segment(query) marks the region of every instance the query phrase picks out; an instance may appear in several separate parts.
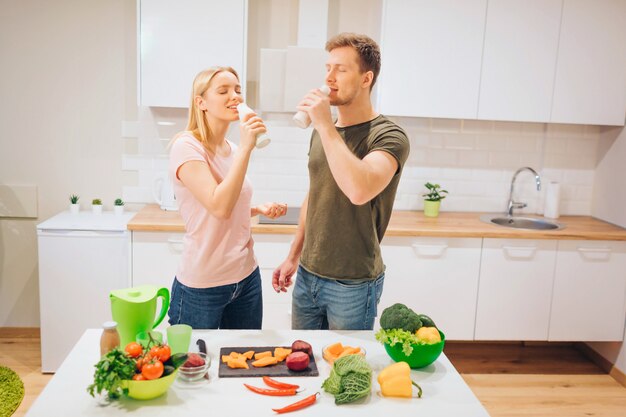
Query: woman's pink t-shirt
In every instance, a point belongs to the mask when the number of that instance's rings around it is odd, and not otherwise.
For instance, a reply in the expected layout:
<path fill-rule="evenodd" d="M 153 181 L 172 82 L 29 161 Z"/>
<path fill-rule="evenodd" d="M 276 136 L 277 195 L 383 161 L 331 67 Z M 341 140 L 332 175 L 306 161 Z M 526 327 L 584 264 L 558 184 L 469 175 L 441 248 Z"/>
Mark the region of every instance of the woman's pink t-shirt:
<path fill-rule="evenodd" d="M 253 188 L 246 177 L 239 197 L 229 219 L 220 219 L 212 215 L 208 211 L 181 182 L 177 175 L 178 169 L 187 161 L 202 161 L 207 163 L 211 172 L 218 183 L 221 183 L 232 165 L 237 146 L 228 140 L 231 150 L 229 156 L 210 155 L 190 133 L 185 132 L 174 143 L 170 151 L 169 169 L 180 214 L 185 224 L 184 246 L 181 260 L 176 277 L 184 285 L 196 288 L 205 288 L 237 283 L 251 274 L 258 265 L 254 255 L 250 224 L 250 207 Z"/>

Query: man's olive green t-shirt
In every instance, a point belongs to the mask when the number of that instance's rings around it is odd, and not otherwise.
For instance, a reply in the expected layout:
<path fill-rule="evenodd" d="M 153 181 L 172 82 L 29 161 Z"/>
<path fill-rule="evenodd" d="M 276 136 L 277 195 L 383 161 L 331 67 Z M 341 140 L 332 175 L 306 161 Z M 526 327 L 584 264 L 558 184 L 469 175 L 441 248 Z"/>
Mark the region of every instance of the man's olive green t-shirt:
<path fill-rule="evenodd" d="M 308 163 L 310 183 L 305 229 L 304 245 L 300 260 L 301 267 L 318 276 L 334 279 L 363 281 L 375 279 L 385 271 L 380 249 L 380 244 L 389 222 L 398 185 L 404 164 L 409 154 L 409 141 L 405 132 L 397 125 L 381 115 L 371 121 L 347 127 L 338 127 L 337 130 L 350 150 L 360 159 L 374 151 L 386 151 L 397 160 L 398 168 L 387 187 L 378 195 L 364 205 L 354 205 L 338 186 L 331 172 L 318 132 L 314 131 L 311 140 Z"/>

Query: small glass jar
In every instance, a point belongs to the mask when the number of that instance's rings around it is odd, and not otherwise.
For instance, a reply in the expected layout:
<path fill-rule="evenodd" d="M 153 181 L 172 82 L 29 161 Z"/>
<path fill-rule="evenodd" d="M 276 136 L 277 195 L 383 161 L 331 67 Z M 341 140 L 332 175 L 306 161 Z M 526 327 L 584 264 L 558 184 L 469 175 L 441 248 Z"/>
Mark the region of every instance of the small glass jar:
<path fill-rule="evenodd" d="M 111 321 L 103 323 L 103 330 L 100 341 L 100 348 L 101 356 L 103 356 L 115 348 L 120 346 L 120 338 L 119 334 L 117 330 L 117 323 L 114 321 Z"/>

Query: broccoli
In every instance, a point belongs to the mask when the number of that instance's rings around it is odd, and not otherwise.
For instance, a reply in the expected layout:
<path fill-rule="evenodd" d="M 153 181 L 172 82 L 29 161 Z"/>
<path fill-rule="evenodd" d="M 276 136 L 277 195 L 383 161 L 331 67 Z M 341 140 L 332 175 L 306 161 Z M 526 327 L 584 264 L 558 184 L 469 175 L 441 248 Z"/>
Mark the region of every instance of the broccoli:
<path fill-rule="evenodd" d="M 395 329 L 401 329 L 413 333 L 418 329 L 422 327 L 422 323 L 418 315 L 412 310 L 403 304 L 397 303 L 383 310 L 380 319 L 381 328 L 386 330 Z"/>

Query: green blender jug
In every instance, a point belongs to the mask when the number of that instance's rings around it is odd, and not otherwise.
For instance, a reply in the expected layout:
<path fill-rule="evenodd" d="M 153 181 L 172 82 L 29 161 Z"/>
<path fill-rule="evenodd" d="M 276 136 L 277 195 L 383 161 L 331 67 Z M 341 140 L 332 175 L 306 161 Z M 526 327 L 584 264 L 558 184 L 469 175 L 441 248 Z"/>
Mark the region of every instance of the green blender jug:
<path fill-rule="evenodd" d="M 120 336 L 120 345 L 122 349 L 129 343 L 135 341 L 137 333 L 151 330 L 160 324 L 164 318 L 168 310 L 170 298 L 169 290 L 164 287 L 160 288 L 152 285 L 144 285 L 131 288 L 114 290 L 110 292 L 111 308 L 113 320 L 117 322 Z M 161 307 L 158 317 L 155 318 L 158 298 L 162 298 Z"/>

